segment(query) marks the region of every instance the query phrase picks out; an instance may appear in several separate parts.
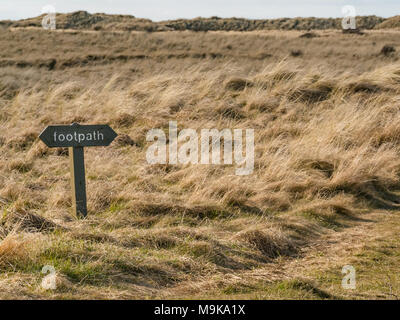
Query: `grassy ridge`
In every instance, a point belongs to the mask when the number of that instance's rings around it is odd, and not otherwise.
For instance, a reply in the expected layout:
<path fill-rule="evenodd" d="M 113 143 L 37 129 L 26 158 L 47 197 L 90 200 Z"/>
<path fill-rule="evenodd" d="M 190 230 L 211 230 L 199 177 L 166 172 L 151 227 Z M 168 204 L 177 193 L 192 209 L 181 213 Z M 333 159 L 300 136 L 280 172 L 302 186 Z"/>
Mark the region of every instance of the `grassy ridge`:
<path fill-rule="evenodd" d="M 244 31 L 267 30 L 312 30 L 341 29 L 341 18 L 288 18 L 256 20 L 237 18 L 222 18 L 216 17 L 206 18 L 184 19 L 156 22 L 127 15 L 112 15 L 99 13 L 93 14 L 83 11 L 73 12 L 75 13 L 61 14 L 57 14 L 57 28 L 62 29 L 130 31 L 146 31 L 150 32 L 159 31 L 182 31 L 186 30 L 197 31 Z M 392 28 L 398 26 L 398 23 L 386 22 L 393 20 L 374 16 L 361 16 L 357 18 L 357 27 L 363 29 L 370 29 L 379 28 L 381 24 L 383 28 L 388 25 Z M 28 19 L 12 22 L 3 22 L 4 25 L 15 27 L 41 27 L 42 17 L 36 17 Z"/>

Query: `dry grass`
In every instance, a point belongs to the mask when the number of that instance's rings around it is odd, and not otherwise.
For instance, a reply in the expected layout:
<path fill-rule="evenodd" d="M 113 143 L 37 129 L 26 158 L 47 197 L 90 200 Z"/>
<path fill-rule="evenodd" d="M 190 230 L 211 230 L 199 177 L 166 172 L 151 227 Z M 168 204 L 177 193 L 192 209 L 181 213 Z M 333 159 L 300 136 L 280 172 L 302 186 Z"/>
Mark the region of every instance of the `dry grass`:
<path fill-rule="evenodd" d="M 2 216 L 0 225 L 2 268 L 14 281 L 13 291 L 5 291 L 4 297 L 69 298 L 123 298 L 154 297 L 185 284 L 194 288 L 211 274 L 215 275 L 208 285 L 218 289 L 218 277 L 243 274 L 250 269 L 259 270 L 282 259 L 302 258 L 301 248 L 312 246 L 324 233 L 341 231 L 365 211 L 399 209 L 399 199 L 393 192 L 400 187 L 400 106 L 398 96 L 400 88 L 400 67 L 396 51 L 388 57 L 380 55 L 381 48 L 388 43 L 399 47 L 398 33 L 391 31 L 368 32 L 362 37 L 334 31 L 318 32 L 320 36 L 310 39 L 300 37 L 301 32 L 207 33 L 87 33 L 47 32 L 31 30 L 2 32 L 0 42 L 4 48 L 0 58 L 2 67 L 0 109 L 0 201 Z M 256 161 L 254 175 L 236 177 L 232 166 L 149 165 L 146 161 L 146 132 L 153 128 L 167 128 L 170 120 L 178 121 L 178 128 L 255 128 Z M 109 123 L 121 136 L 108 148 L 87 148 L 86 155 L 89 218 L 79 222 L 71 213 L 71 205 L 68 156 L 64 149 L 48 149 L 37 138 L 42 129 L 50 123 Z M 40 290 L 41 268 L 47 264 L 54 265 L 64 284 L 53 293 Z M 34 241 L 35 254 L 26 259 L 14 258 L 26 255 L 20 242 L 14 240 L 14 233 L 30 235 Z M 52 59 L 57 61 L 50 68 L 41 64 Z M 301 50 L 301 55 L 290 55 L 291 50 Z M 302 290 L 311 286 L 303 283 L 297 286 Z"/>

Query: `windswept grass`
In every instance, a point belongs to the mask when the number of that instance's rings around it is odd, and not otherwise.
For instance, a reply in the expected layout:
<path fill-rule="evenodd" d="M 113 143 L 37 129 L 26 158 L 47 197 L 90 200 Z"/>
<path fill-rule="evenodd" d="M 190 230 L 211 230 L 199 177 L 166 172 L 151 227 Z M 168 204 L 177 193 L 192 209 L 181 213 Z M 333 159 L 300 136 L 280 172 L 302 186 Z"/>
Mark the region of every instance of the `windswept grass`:
<path fill-rule="evenodd" d="M 313 246 L 325 233 L 342 232 L 362 218 L 362 214 L 375 210 L 399 210 L 400 200 L 394 192 L 400 187 L 400 106 L 398 97 L 400 89 L 400 67 L 396 56 L 386 57 L 365 52 L 371 44 L 358 36 L 327 33 L 315 39 L 300 38 L 298 33 L 284 33 L 284 40 L 277 40 L 277 33 L 251 34 L 247 38 L 240 34 L 190 34 L 120 34 L 115 36 L 111 52 L 130 50 L 118 44 L 121 36 L 131 44 L 140 44 L 133 49 L 144 55 L 163 54 L 162 61 L 155 58 L 111 60 L 103 64 L 108 55 L 87 64 L 65 65 L 58 61 L 74 56 L 78 59 L 104 49 L 98 35 L 35 32 L 15 31 L 14 42 L 20 46 L 3 55 L 3 59 L 26 57 L 33 62 L 45 50 L 39 45 L 25 56 L 23 40 L 34 36 L 42 44 L 53 42 L 63 44 L 47 57 L 58 60 L 52 68 L 42 68 L 35 64 L 23 67 L 12 64 L 3 67 L 0 107 L 0 203 L 1 207 L 0 232 L 0 285 L 14 279 L 13 289 L 4 291 L 4 297 L 101 298 L 150 298 L 187 284 L 194 289 L 211 275 L 209 288 L 219 288 L 218 279 L 264 268 L 272 264 L 303 257 L 303 249 Z M 153 128 L 167 129 L 169 121 L 177 121 L 179 129 L 226 128 L 255 128 L 255 169 L 253 175 L 236 177 L 233 166 L 177 165 L 149 165 L 146 161 L 146 133 Z M 38 140 L 38 135 L 48 124 L 73 123 L 109 123 L 121 136 L 108 148 L 89 148 L 85 151 L 89 213 L 87 220 L 79 221 L 71 214 L 71 205 L 68 151 L 64 149 L 49 149 Z M 285 291 L 280 297 L 331 298 L 337 297 L 317 288 L 313 282 L 293 278 L 279 280 L 267 295 Z M 263 42 L 285 41 L 303 52 L 300 56 L 285 56 L 281 45 L 270 61 L 252 58 L 253 50 L 242 60 L 243 52 L 251 50 L 240 45 L 240 41 L 264 46 Z M 350 36 L 353 41 L 365 41 L 358 48 L 363 63 L 348 70 L 345 58 L 336 69 L 329 65 L 330 59 L 336 61 L 335 46 L 323 46 L 329 42 L 339 43 L 347 59 L 356 59 L 347 47 Z M 40 288 L 41 267 L 52 264 L 57 270 L 60 286 L 55 292 L 46 292 Z M 192 58 L 202 45 L 208 53 L 221 51 L 220 57 Z M 246 289 L 245 281 L 242 289 L 227 285 L 225 294 Z M 166 54 L 181 54 L 181 50 L 190 52 L 189 56 L 168 58 Z M 230 56 L 225 55 L 230 44 L 238 46 Z M 385 41 L 389 38 L 396 42 L 391 33 L 382 33 Z M 261 287 L 249 281 L 247 285 L 256 290 Z M 310 53 L 312 45 L 322 49 Z M 372 32 L 367 37 L 380 38 Z M 215 39 L 224 41 L 211 44 Z M 320 60 L 320 65 L 310 66 Z"/>

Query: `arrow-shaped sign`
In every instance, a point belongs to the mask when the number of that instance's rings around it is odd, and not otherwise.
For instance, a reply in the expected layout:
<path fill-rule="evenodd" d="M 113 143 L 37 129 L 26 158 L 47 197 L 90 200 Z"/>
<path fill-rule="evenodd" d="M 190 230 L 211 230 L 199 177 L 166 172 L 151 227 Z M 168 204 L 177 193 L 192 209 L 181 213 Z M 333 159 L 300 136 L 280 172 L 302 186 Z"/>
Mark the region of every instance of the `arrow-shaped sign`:
<path fill-rule="evenodd" d="M 40 134 L 39 138 L 49 147 L 84 147 L 107 146 L 118 136 L 113 129 L 107 125 L 85 125 L 73 124 L 71 125 L 49 126 Z"/>
<path fill-rule="evenodd" d="M 73 193 L 73 200 L 74 210 L 77 215 L 80 216 L 86 217 L 87 213 L 86 194 L 85 171 L 84 160 L 84 151 L 83 147 L 104 146 L 108 146 L 117 136 L 113 129 L 106 125 L 80 125 L 75 123 L 69 126 L 62 125 L 58 126 L 49 126 L 40 134 L 39 138 L 49 147 L 69 147 L 69 154 L 71 166 L 71 181 Z"/>

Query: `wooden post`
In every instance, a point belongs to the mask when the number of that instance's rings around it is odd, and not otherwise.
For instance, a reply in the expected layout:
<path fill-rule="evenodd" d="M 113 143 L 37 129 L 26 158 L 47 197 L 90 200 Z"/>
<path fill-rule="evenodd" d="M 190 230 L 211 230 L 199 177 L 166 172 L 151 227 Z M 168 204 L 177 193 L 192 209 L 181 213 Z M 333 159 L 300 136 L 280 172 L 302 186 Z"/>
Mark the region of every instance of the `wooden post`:
<path fill-rule="evenodd" d="M 84 155 L 84 151 L 83 147 L 69 147 L 70 166 L 71 172 L 71 183 L 73 198 L 72 196 L 73 207 L 75 214 L 79 217 L 83 218 L 87 216 L 87 206 L 86 191 L 85 174 Z"/>
<path fill-rule="evenodd" d="M 65 125 L 53 126 L 49 126 L 40 134 L 39 138 L 50 148 L 61 147 L 69 147 L 71 177 L 72 197 L 74 211 L 77 216 L 83 218 L 87 216 L 87 207 L 84 156 L 84 147 L 108 146 L 117 136 L 114 130 L 107 125 L 82 125 L 75 123 L 69 126 Z"/>

